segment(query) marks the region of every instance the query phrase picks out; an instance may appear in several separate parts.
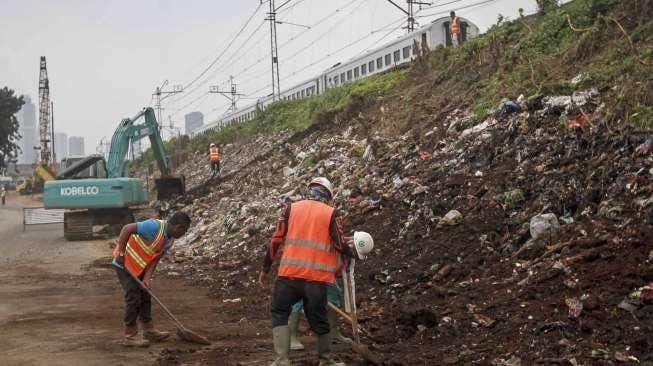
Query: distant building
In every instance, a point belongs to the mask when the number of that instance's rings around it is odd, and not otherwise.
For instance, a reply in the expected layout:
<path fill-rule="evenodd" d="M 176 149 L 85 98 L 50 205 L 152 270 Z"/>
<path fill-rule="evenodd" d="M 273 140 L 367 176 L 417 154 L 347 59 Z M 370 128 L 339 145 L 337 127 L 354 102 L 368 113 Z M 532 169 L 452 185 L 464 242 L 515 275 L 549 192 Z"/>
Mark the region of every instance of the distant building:
<path fill-rule="evenodd" d="M 84 137 L 72 136 L 68 139 L 69 143 L 68 152 L 68 156 L 72 156 L 83 155 L 85 154 L 84 143 Z"/>
<path fill-rule="evenodd" d="M 36 115 L 36 108 L 35 104 L 31 102 L 31 98 L 27 94 L 24 98 L 25 103 L 16 115 L 19 122 L 19 133 L 22 136 L 18 144 L 22 151 L 18 154 L 18 164 L 31 164 L 35 163 L 37 156 L 36 152 L 33 148 L 39 145 L 37 134 Z"/>
<path fill-rule="evenodd" d="M 55 133 L 54 138 L 54 142 L 55 156 L 57 161 L 61 161 L 63 159 L 68 156 L 68 138 L 67 134 L 63 133 Z"/>
<path fill-rule="evenodd" d="M 185 133 L 188 135 L 203 126 L 203 114 L 197 111 L 196 112 L 192 112 L 185 115 Z"/>

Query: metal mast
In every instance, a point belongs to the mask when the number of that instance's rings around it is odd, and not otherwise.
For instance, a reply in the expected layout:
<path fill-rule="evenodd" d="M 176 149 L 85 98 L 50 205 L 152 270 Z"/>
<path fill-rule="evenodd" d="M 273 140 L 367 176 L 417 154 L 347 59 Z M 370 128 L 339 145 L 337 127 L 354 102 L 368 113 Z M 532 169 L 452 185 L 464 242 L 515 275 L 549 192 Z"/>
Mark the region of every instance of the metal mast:
<path fill-rule="evenodd" d="M 272 81 L 272 90 L 273 100 L 276 100 L 280 95 L 279 61 L 278 58 L 277 32 L 276 27 L 277 22 L 276 19 L 276 13 L 278 9 L 275 6 L 275 0 L 269 0 L 269 10 L 268 17 L 264 20 L 268 20 L 270 22 L 271 38 L 271 51 Z M 281 7 L 287 3 L 287 1 L 280 6 Z"/>
<path fill-rule="evenodd" d="M 432 3 L 424 2 L 417 0 L 406 0 L 408 10 L 403 9 L 403 8 L 392 0 L 386 0 L 389 2 L 401 11 L 407 16 L 407 24 L 405 28 L 409 34 L 414 31 L 416 23 L 414 15 L 414 5 L 419 5 L 421 9 L 421 5 L 432 5 Z"/>
<path fill-rule="evenodd" d="M 225 91 L 220 89 L 218 85 L 210 86 L 209 93 L 217 93 L 222 95 L 226 97 L 231 103 L 230 111 L 234 114 L 237 110 L 237 103 L 238 97 L 245 95 L 237 92 L 237 84 L 235 84 L 233 76 L 230 76 L 230 91 Z"/>
<path fill-rule="evenodd" d="M 52 156 L 50 146 L 51 138 L 50 131 L 51 105 L 49 95 L 49 82 L 47 74 L 46 61 L 45 56 L 41 56 L 40 59 L 39 94 L 39 122 L 40 152 L 40 161 L 41 163 L 49 166 L 52 161 Z"/>

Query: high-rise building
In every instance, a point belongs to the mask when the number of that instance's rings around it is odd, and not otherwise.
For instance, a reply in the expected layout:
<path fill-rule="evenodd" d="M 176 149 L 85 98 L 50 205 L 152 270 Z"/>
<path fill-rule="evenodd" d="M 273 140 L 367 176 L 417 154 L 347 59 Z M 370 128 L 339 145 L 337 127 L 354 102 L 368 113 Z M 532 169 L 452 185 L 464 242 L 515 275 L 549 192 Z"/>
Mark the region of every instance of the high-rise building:
<path fill-rule="evenodd" d="M 36 114 L 36 107 L 29 96 L 24 96 L 25 103 L 16 115 L 19 122 L 19 133 L 22 136 L 18 144 L 21 149 L 21 151 L 18 156 L 18 164 L 31 164 L 35 163 L 37 156 L 34 148 L 38 145 L 37 137 Z"/>
<path fill-rule="evenodd" d="M 84 137 L 72 136 L 68 139 L 69 143 L 68 154 L 70 156 L 76 156 L 83 155 L 85 154 L 84 143 Z"/>
<path fill-rule="evenodd" d="M 203 126 L 203 113 L 196 111 L 185 115 L 185 132 L 188 136 L 194 131 L 198 129 Z"/>
<path fill-rule="evenodd" d="M 55 133 L 54 138 L 54 142 L 55 156 L 57 161 L 60 161 L 68 155 L 68 138 L 67 134 L 63 133 Z"/>

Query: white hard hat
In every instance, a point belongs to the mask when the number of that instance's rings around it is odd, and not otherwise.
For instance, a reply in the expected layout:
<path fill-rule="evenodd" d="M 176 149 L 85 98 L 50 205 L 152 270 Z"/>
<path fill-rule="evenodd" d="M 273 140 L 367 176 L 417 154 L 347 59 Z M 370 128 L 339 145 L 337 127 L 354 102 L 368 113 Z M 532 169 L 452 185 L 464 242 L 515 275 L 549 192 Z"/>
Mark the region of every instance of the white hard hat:
<path fill-rule="evenodd" d="M 214 147 L 217 145 L 215 143 L 211 143 L 210 146 L 210 147 Z"/>
<path fill-rule="evenodd" d="M 323 177 L 316 177 L 311 180 L 311 181 L 308 186 L 309 188 L 313 185 L 318 185 L 324 188 L 328 191 L 330 196 L 333 197 L 333 193 L 332 186 L 330 182 L 327 178 Z"/>
<path fill-rule="evenodd" d="M 369 253 L 373 250 L 374 246 L 373 238 L 369 233 L 360 231 L 355 231 L 353 237 L 354 246 L 358 255 L 359 259 L 365 259 Z"/>

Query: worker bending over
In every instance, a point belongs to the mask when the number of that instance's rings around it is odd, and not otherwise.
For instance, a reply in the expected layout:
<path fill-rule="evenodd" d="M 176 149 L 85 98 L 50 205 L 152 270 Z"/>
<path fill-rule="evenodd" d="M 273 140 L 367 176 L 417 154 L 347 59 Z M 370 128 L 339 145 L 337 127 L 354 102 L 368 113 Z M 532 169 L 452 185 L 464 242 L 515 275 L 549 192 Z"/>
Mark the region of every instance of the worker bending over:
<path fill-rule="evenodd" d="M 141 287 L 134 277 L 140 279 L 146 287 L 150 287 L 153 273 L 159 261 L 171 248 L 173 239 L 182 237 L 188 230 L 191 222 L 190 218 L 186 213 L 179 211 L 171 215 L 170 220 L 160 220 L 152 219 L 125 225 L 121 231 L 113 253 L 114 258 L 112 263 L 115 269 L 120 283 L 124 291 L 125 309 L 124 319 L 125 333 L 124 345 L 132 347 L 143 347 L 148 346 L 150 342 L 160 342 L 165 340 L 169 337 L 169 333 L 155 330 L 152 319 L 151 306 L 151 297 L 147 291 Z M 141 325 L 143 333 L 139 334 L 137 320 Z"/>
<path fill-rule="evenodd" d="M 276 357 L 271 366 L 289 366 L 290 332 L 288 322 L 292 306 L 300 300 L 303 301 L 304 311 L 311 329 L 318 337 L 317 344 L 319 360 L 319 366 L 331 366 L 340 365 L 333 360 L 330 349 L 331 344 L 330 327 L 327 312 L 327 286 L 335 282 L 335 273 L 341 266 L 341 255 L 350 258 L 355 258 L 354 252 L 345 241 L 343 224 L 340 216 L 332 205 L 333 194 L 330 182 L 326 178 L 321 177 L 312 179 L 309 185 L 309 199 L 287 204 L 282 211 L 274 233 L 268 248 L 259 280 L 262 284 L 267 281 L 272 263 L 283 244 L 283 251 L 278 271 L 278 276 L 273 293 L 271 311 L 274 349 Z"/>
<path fill-rule="evenodd" d="M 220 169 L 220 153 L 219 149 L 214 142 L 210 144 L 209 153 L 209 157 L 212 173 L 214 175 L 218 173 Z"/>

